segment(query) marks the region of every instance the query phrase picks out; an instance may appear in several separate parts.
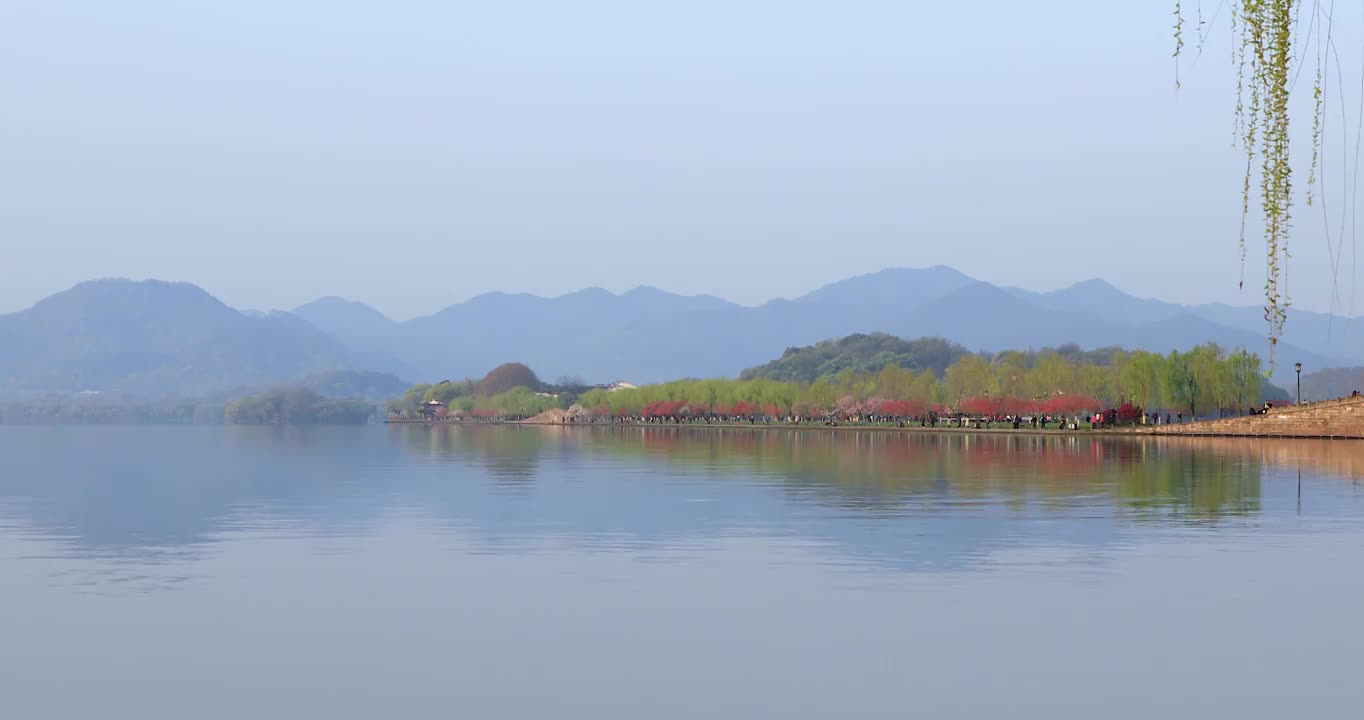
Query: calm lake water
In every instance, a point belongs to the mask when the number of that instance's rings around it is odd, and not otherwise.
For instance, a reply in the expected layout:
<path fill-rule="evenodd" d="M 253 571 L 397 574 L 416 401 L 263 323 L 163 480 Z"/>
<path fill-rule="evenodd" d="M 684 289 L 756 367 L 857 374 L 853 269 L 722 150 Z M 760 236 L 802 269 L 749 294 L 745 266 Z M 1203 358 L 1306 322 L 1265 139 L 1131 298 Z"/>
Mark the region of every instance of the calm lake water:
<path fill-rule="evenodd" d="M 7 718 L 826 718 L 861 717 L 1214 718 L 1358 717 L 1364 696 L 1364 444 L 1353 442 L 1117 439 L 861 433 L 397 426 L 345 428 L 0 428 L 0 716 Z"/>

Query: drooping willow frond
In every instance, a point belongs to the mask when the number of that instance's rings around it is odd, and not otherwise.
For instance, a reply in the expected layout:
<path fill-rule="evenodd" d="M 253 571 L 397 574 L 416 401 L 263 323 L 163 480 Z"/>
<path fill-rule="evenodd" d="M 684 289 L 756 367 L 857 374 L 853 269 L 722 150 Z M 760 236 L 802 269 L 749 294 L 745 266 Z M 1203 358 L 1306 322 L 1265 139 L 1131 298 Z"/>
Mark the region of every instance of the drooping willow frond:
<path fill-rule="evenodd" d="M 1235 142 L 1247 159 L 1242 186 L 1242 218 L 1239 238 L 1243 285 L 1246 253 L 1245 227 L 1250 215 L 1253 191 L 1259 198 L 1266 261 L 1264 316 L 1268 326 L 1271 369 L 1274 363 L 1274 350 L 1282 334 L 1291 300 L 1287 292 L 1286 271 L 1292 222 L 1293 190 L 1289 132 L 1289 100 L 1293 79 L 1294 50 L 1301 0 L 1227 0 L 1232 10 L 1233 62 L 1236 69 Z M 1318 67 L 1313 86 L 1314 106 L 1311 161 L 1306 190 L 1307 204 L 1312 204 L 1318 169 L 1322 134 L 1323 80 L 1318 56 Z M 1179 84 L 1178 59 L 1183 49 L 1183 7 L 1176 0 L 1174 29 L 1177 88 Z M 1313 19 L 1320 10 L 1313 2 Z"/>

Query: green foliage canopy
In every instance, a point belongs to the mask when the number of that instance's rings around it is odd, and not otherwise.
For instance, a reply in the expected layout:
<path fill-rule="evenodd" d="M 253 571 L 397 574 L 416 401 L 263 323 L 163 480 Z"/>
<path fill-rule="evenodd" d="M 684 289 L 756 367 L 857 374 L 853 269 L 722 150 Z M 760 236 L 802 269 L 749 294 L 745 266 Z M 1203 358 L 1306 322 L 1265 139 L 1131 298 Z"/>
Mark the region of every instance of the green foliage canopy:
<path fill-rule="evenodd" d="M 259 395 L 233 401 L 226 406 L 225 421 L 232 424 L 265 425 L 308 424 L 357 424 L 367 422 L 374 413 L 374 404 L 363 400 L 340 400 L 328 399 L 307 388 L 288 388 L 269 391 Z"/>

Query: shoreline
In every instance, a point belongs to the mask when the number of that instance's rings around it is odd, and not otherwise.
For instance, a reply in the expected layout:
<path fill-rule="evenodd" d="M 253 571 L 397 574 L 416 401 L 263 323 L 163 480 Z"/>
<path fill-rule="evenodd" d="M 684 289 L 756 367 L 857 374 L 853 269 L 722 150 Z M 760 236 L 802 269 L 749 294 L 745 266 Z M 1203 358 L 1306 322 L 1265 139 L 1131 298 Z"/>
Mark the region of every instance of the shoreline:
<path fill-rule="evenodd" d="M 491 421 L 469 422 L 410 419 L 386 419 L 383 424 L 404 425 L 471 425 L 568 428 L 593 430 L 635 428 L 722 430 L 803 431 L 842 432 L 950 434 L 981 434 L 1026 436 L 1105 437 L 1150 437 L 1183 439 L 1205 437 L 1275 439 L 1364 440 L 1364 437 L 1349 435 L 1283 433 L 1279 432 L 1220 432 L 1214 429 L 1202 430 L 1197 426 L 1218 422 L 1214 420 L 1178 425 L 1146 426 L 1100 429 L 1082 428 L 1076 429 L 994 428 L 852 425 L 710 423 L 691 424 L 630 422 L 618 423 L 574 423 L 519 421 Z"/>
<path fill-rule="evenodd" d="M 695 424 L 628 422 L 606 423 L 573 423 L 518 421 L 492 421 L 470 422 L 400 419 L 385 421 L 385 424 L 407 425 L 457 426 L 472 425 L 569 428 L 578 429 L 612 429 L 635 428 L 720 430 L 807 431 L 905 433 L 1047 435 L 1079 436 L 1084 435 L 1129 435 L 1152 434 L 1130 429 L 1108 429 L 1104 430 L 1084 428 L 1073 430 L 1062 429 L 1006 428 L 985 428 L 857 425 L 792 424 L 772 423 L 701 423 Z"/>

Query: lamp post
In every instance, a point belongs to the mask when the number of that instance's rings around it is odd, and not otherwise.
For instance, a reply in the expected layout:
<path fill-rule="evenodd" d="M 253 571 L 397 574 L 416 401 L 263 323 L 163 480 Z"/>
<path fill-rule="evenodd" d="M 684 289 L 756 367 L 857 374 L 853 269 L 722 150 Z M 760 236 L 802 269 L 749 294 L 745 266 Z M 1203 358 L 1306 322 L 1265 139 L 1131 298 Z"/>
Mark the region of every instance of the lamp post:
<path fill-rule="evenodd" d="M 1301 379 L 1302 363 L 1298 361 L 1295 365 L 1297 380 L 1297 404 L 1301 405 L 1302 401 L 1301 392 Z"/>

